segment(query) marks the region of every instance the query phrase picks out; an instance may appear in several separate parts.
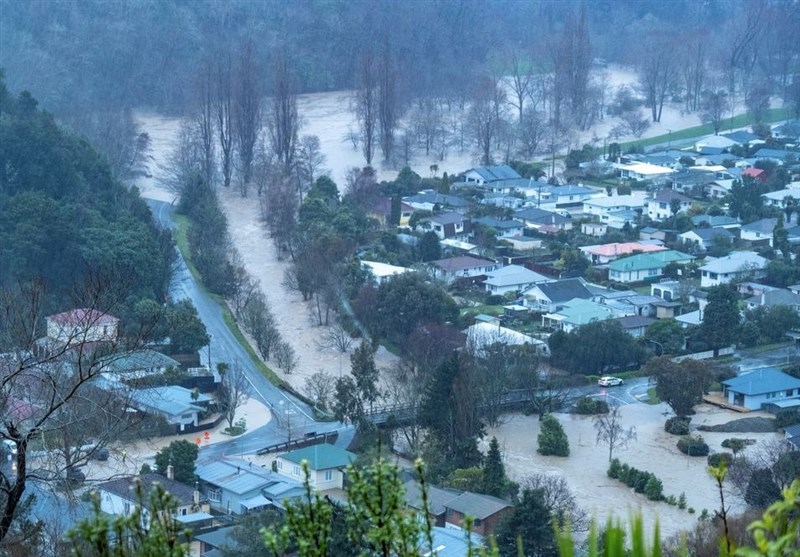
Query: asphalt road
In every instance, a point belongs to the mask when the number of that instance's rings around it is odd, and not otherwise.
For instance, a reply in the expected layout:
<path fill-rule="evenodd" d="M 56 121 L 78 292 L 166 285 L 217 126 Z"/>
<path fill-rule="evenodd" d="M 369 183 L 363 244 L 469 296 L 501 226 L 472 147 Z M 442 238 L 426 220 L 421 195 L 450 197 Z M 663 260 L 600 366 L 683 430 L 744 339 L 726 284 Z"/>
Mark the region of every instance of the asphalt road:
<path fill-rule="evenodd" d="M 251 454 L 266 446 L 286 441 L 290 432 L 292 438 L 298 438 L 312 432 L 318 433 L 340 431 L 340 438 L 344 440 L 352 435 L 352 427 L 336 422 L 315 422 L 312 410 L 308 405 L 274 385 L 266 379 L 225 324 L 221 308 L 196 281 L 180 255 L 171 287 L 171 295 L 173 300 L 190 299 L 195 306 L 211 337 L 210 358 L 212 365 L 222 362 L 239 364 L 249 382 L 252 396 L 266 404 L 277 419 L 238 438 L 201 448 L 201 457 L 225 454 Z M 146 199 L 156 220 L 162 227 L 175 228 L 172 218 L 173 206 L 169 203 Z M 201 355 L 203 363 L 207 365 L 209 351 L 203 348 Z"/>

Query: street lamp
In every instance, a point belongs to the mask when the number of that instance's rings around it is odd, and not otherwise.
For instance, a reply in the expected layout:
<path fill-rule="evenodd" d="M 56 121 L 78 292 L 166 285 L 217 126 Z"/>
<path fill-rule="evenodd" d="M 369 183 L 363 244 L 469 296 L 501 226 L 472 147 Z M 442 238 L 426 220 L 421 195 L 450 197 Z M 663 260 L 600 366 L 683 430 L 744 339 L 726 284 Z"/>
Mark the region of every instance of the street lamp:
<path fill-rule="evenodd" d="M 208 368 L 210 372 L 213 369 L 211 357 L 211 342 L 213 338 L 213 334 L 209 333 L 208 334 L 209 341 L 207 346 L 208 358 Z"/>
<path fill-rule="evenodd" d="M 670 150 L 671 146 L 671 138 L 672 130 L 670 129 L 668 129 L 668 150 Z"/>

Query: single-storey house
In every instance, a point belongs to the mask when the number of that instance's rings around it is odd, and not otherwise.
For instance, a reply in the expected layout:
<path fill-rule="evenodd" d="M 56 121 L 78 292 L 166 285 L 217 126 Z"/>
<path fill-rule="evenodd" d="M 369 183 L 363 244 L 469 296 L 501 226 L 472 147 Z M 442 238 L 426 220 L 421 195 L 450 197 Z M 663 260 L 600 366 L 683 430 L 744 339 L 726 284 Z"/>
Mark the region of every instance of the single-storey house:
<path fill-rule="evenodd" d="M 572 230 L 572 219 L 557 213 L 533 207 L 517 211 L 513 214 L 513 218 L 522 223 L 528 228 L 539 230 L 546 228 L 552 228 L 558 230 Z"/>
<path fill-rule="evenodd" d="M 499 264 L 492 260 L 488 259 L 483 259 L 471 256 L 458 256 L 455 257 L 437 260 L 428 263 L 428 267 L 433 278 L 442 280 L 449 284 L 458 279 L 473 277 L 479 277 L 496 270 L 500 268 Z"/>
<path fill-rule="evenodd" d="M 523 234 L 525 226 L 519 221 L 511 219 L 507 220 L 502 220 L 491 217 L 482 217 L 474 220 L 475 223 L 492 229 L 495 231 L 497 238 L 503 238 L 517 236 Z"/>
<path fill-rule="evenodd" d="M 679 238 L 684 244 L 688 250 L 694 251 L 705 252 L 712 248 L 716 244 L 724 244 L 731 245 L 735 239 L 735 235 L 725 228 L 720 227 L 718 228 L 698 228 L 679 234 Z"/>
<path fill-rule="evenodd" d="M 789 198 L 796 202 L 800 201 L 800 183 L 791 183 L 787 188 L 780 190 L 766 193 L 761 195 L 765 205 L 774 207 L 783 208 Z"/>
<path fill-rule="evenodd" d="M 777 402 L 800 399 L 800 380 L 772 367 L 768 367 L 746 373 L 734 378 L 722 381 L 723 394 L 730 404 L 752 410 L 759 410 L 764 406 Z"/>
<path fill-rule="evenodd" d="M 459 213 L 466 213 L 470 206 L 469 201 L 454 195 L 442 194 L 429 189 L 410 196 L 405 197 L 401 200 L 413 210 L 425 210 L 429 211 L 442 210 L 453 211 Z"/>
<path fill-rule="evenodd" d="M 393 276 L 405 273 L 411 271 L 411 269 L 379 262 L 367 261 L 361 260 L 361 268 L 368 271 L 374 282 L 379 285 L 385 282 Z"/>
<path fill-rule="evenodd" d="M 643 162 L 633 162 L 631 163 L 614 163 L 613 167 L 619 171 L 619 176 L 622 178 L 640 181 L 651 180 L 665 179 L 671 174 L 677 172 L 674 169 L 658 165 L 651 164 Z"/>
<path fill-rule="evenodd" d="M 643 337 L 647 328 L 657 320 L 649 317 L 638 315 L 632 315 L 630 316 L 624 316 L 615 319 L 627 333 L 635 338 L 639 338 Z"/>
<path fill-rule="evenodd" d="M 114 354 L 101 358 L 100 362 L 104 373 L 124 376 L 126 378 L 139 378 L 154 375 L 162 374 L 170 368 L 180 368 L 180 363 L 170 357 L 150 349 L 139 349 L 134 351 Z"/>
<path fill-rule="evenodd" d="M 774 230 L 777 225 L 777 218 L 763 218 L 758 220 L 741 226 L 740 238 L 751 243 L 751 245 L 766 244 L 773 248 L 773 234 Z"/>
<path fill-rule="evenodd" d="M 541 354 L 548 354 L 548 347 L 546 343 L 540 340 L 530 336 L 496 324 L 484 322 L 479 322 L 472 325 L 463 331 L 467 338 L 467 345 L 479 352 L 484 347 L 496 344 L 502 344 L 512 346 L 521 346 L 528 345 L 536 347 L 536 351 Z"/>
<path fill-rule="evenodd" d="M 550 278 L 530 270 L 520 265 L 509 265 L 486 273 L 487 278 L 484 282 L 486 291 L 493 294 L 502 295 L 509 292 L 522 291 L 537 283 L 552 281 Z"/>
<path fill-rule="evenodd" d="M 757 182 L 761 183 L 766 182 L 769 178 L 769 174 L 766 170 L 759 168 L 752 167 L 746 169 L 742 171 L 741 176 L 744 178 L 748 178 Z"/>
<path fill-rule="evenodd" d="M 786 306 L 791 308 L 796 312 L 800 313 L 800 295 L 785 289 L 773 289 L 766 290 L 746 300 L 747 309 L 750 310 L 760 307 L 767 307 Z"/>
<path fill-rule="evenodd" d="M 206 409 L 211 400 L 208 396 L 177 385 L 165 386 L 130 390 L 128 404 L 132 407 L 147 414 L 161 415 L 168 423 L 175 426 L 178 432 L 184 431 L 186 426 L 197 426 L 200 420 L 200 416 Z"/>
<path fill-rule="evenodd" d="M 786 441 L 790 444 L 793 450 L 800 450 L 800 424 L 796 424 L 784 427 L 784 437 Z"/>
<path fill-rule="evenodd" d="M 603 236 L 607 233 L 608 229 L 608 223 L 591 222 L 581 223 L 581 233 L 587 235 L 599 237 Z"/>
<path fill-rule="evenodd" d="M 494 166 L 473 168 L 467 171 L 463 175 L 463 181 L 467 183 L 482 184 L 498 181 L 512 179 L 518 179 L 523 178 L 514 169 L 507 165 L 496 165 Z"/>
<path fill-rule="evenodd" d="M 472 531 L 482 536 L 491 535 L 505 516 L 512 512 L 513 507 L 509 502 L 493 496 L 468 492 L 464 492 L 443 504 L 446 510 L 445 521 L 447 525 L 458 528 L 465 529 L 467 516 L 472 517 Z"/>
<path fill-rule="evenodd" d="M 712 260 L 699 268 L 701 275 L 701 287 L 709 287 L 732 282 L 746 278 L 759 279 L 765 276 L 768 260 L 753 252 L 747 251 L 736 251 L 727 256 Z"/>
<path fill-rule="evenodd" d="M 643 209 L 646 202 L 645 197 L 641 195 L 615 195 L 617 196 L 599 197 L 586 200 L 583 204 L 584 207 L 583 212 L 588 215 L 595 215 L 599 217 L 615 211 Z"/>
<path fill-rule="evenodd" d="M 388 227 L 392 218 L 395 210 L 399 219 L 398 226 L 407 227 L 415 208 L 398 198 L 396 201 L 391 198 L 385 197 L 377 201 L 369 210 L 369 215 L 377 220 L 382 227 Z"/>
<path fill-rule="evenodd" d="M 563 304 L 561 308 L 554 312 L 549 313 L 542 315 L 542 326 L 545 327 L 563 331 L 568 333 L 581 326 L 589 323 L 593 321 L 602 321 L 615 318 L 622 315 L 607 305 L 597 303 L 590 300 L 574 299 Z"/>
<path fill-rule="evenodd" d="M 579 248 L 593 265 L 599 265 L 606 264 L 625 256 L 638 253 L 644 253 L 667 250 L 662 246 L 650 243 L 629 242 L 623 243 L 612 243 L 597 245 L 584 246 Z"/>
<path fill-rule="evenodd" d="M 136 510 L 140 502 L 136 493 L 137 484 L 141 484 L 145 501 L 156 484 L 160 485 L 165 491 L 171 495 L 176 505 L 175 515 L 184 516 L 195 513 L 208 513 L 210 509 L 209 500 L 201 494 L 197 487 L 192 487 L 156 473 L 147 473 L 140 476 L 130 476 L 114 479 L 100 484 L 96 487 L 100 501 L 100 507 L 102 512 L 115 516 L 128 516 Z M 147 510 L 143 509 L 143 514 L 147 515 Z"/>
<path fill-rule="evenodd" d="M 692 224 L 696 227 L 723 228 L 731 230 L 739 228 L 741 226 L 736 218 L 723 215 L 712 216 L 703 214 L 705 215 L 697 215 L 691 218 Z"/>
<path fill-rule="evenodd" d="M 326 443 L 322 443 L 285 453 L 276 459 L 276 468 L 278 473 L 285 476 L 301 482 L 305 480 L 301 464 L 306 461 L 309 471 L 309 485 L 319 491 L 331 489 L 340 489 L 344 487 L 345 468 L 355 460 L 356 455 L 344 449 Z"/>
<path fill-rule="evenodd" d="M 695 258 L 691 255 L 674 250 L 664 250 L 644 254 L 640 254 L 613 261 L 608 264 L 609 274 L 609 280 L 626 283 L 648 280 L 653 280 L 662 275 L 666 266 L 671 263 L 683 264 L 688 263 Z"/>
<path fill-rule="evenodd" d="M 535 311 L 546 312 L 553 312 L 558 310 L 565 303 L 576 298 L 591 300 L 593 296 L 592 292 L 588 289 L 584 280 L 579 278 L 571 278 L 543 283 L 539 283 L 531 287 L 523 293 L 524 303 L 525 306 Z"/>
<path fill-rule="evenodd" d="M 50 341 L 65 344 L 92 342 L 108 342 L 117 340 L 119 319 L 95 309 L 80 308 L 46 317 L 46 326 L 47 336 Z"/>
<path fill-rule="evenodd" d="M 783 164 L 790 160 L 798 160 L 800 157 L 800 153 L 790 151 L 766 148 L 762 148 L 755 152 L 753 156 L 757 159 L 764 159 L 772 161 L 782 165 Z"/>

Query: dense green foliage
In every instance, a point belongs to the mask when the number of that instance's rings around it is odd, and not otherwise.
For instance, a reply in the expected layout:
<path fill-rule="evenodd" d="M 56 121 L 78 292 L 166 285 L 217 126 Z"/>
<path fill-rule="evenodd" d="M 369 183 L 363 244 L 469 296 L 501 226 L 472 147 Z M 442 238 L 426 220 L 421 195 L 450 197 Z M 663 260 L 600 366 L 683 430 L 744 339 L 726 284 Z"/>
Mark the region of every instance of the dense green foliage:
<path fill-rule="evenodd" d="M 702 437 L 698 435 L 692 436 L 687 435 L 679 439 L 677 446 L 680 451 L 690 456 L 707 456 L 709 453 L 709 447 L 705 442 Z"/>
<path fill-rule="evenodd" d="M 37 280 L 42 282 L 49 296 L 45 301 L 47 311 L 65 310 L 64 300 L 85 283 L 88 274 L 105 277 L 115 295 L 129 301 L 128 308 L 141 299 L 163 300 L 169 285 L 174 252 L 170 233 L 157 228 L 146 205 L 135 188 L 127 189 L 113 178 L 107 164 L 83 139 L 69 135 L 60 129 L 48 113 L 38 110 L 36 101 L 24 92 L 15 100 L 0 80 L 0 223 L 0 285 Z"/>
<path fill-rule="evenodd" d="M 606 401 L 586 396 L 585 396 L 578 399 L 576 403 L 575 412 L 584 415 L 605 414 L 609 412 L 609 406 Z"/>
<path fill-rule="evenodd" d="M 196 481 L 195 468 L 198 455 L 198 446 L 186 440 L 178 440 L 172 442 L 167 446 L 158 451 L 155 456 L 155 461 L 157 472 L 165 476 L 167 475 L 168 466 L 173 465 L 174 480 L 191 485 Z"/>
<path fill-rule="evenodd" d="M 655 501 L 659 501 L 664 500 L 663 487 L 663 483 L 655 474 L 635 468 L 621 462 L 616 458 L 611 461 L 607 474 L 611 478 L 619 480 L 635 490 L 635 492 L 643 494 L 649 499 Z"/>
<path fill-rule="evenodd" d="M 552 455 L 566 457 L 570 454 L 568 438 L 557 418 L 551 414 L 545 414 L 541 420 L 541 429 L 538 438 L 538 452 L 543 455 Z"/>
<path fill-rule="evenodd" d="M 546 503 L 543 492 L 537 489 L 533 490 L 524 489 L 513 511 L 500 524 L 496 532 L 497 546 L 502 557 L 513 557 L 519 555 L 518 548 L 523 546 L 525 555 L 532 557 L 554 557 L 558 554 L 554 532 L 551 522 L 552 517 L 551 510 Z"/>
<path fill-rule="evenodd" d="M 644 374 L 653 377 L 656 381 L 656 392 L 659 398 L 670 406 L 677 416 L 692 415 L 694 406 L 702 401 L 703 394 L 713 380 L 712 370 L 707 362 L 690 359 L 679 362 L 673 362 L 669 357 L 663 356 L 650 359 L 643 368 Z"/>
<path fill-rule="evenodd" d="M 689 434 L 689 429 L 691 418 L 687 416 L 675 416 L 666 420 L 664 427 L 664 430 L 670 434 L 683 436 Z"/>
<path fill-rule="evenodd" d="M 548 338 L 552 364 L 573 373 L 588 374 L 602 374 L 616 370 L 638 366 L 646 360 L 648 351 L 644 348 L 615 321 L 595 321 L 582 326 L 568 333 L 557 331 Z"/>
<path fill-rule="evenodd" d="M 708 296 L 708 304 L 704 311 L 704 317 L 700 329 L 700 338 L 705 342 L 709 349 L 716 349 L 728 346 L 735 343 L 738 338 L 740 327 L 740 315 L 738 305 L 738 297 L 730 285 L 722 284 L 709 289 Z"/>

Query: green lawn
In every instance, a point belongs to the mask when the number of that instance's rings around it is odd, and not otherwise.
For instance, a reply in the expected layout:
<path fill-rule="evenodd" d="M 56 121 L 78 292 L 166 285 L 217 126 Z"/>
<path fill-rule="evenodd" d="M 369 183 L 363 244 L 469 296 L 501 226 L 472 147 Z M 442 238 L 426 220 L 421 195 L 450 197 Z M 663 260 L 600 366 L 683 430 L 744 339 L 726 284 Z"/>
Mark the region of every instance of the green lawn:
<path fill-rule="evenodd" d="M 504 307 L 501 305 L 480 305 L 478 306 L 472 306 L 460 309 L 460 314 L 462 317 L 468 314 L 474 315 L 483 314 L 495 316 L 503 315 L 504 311 Z"/>
<path fill-rule="evenodd" d="M 647 404 L 656 405 L 662 403 L 656 392 L 655 387 L 651 387 L 647 389 L 647 401 L 646 399 Z"/>

